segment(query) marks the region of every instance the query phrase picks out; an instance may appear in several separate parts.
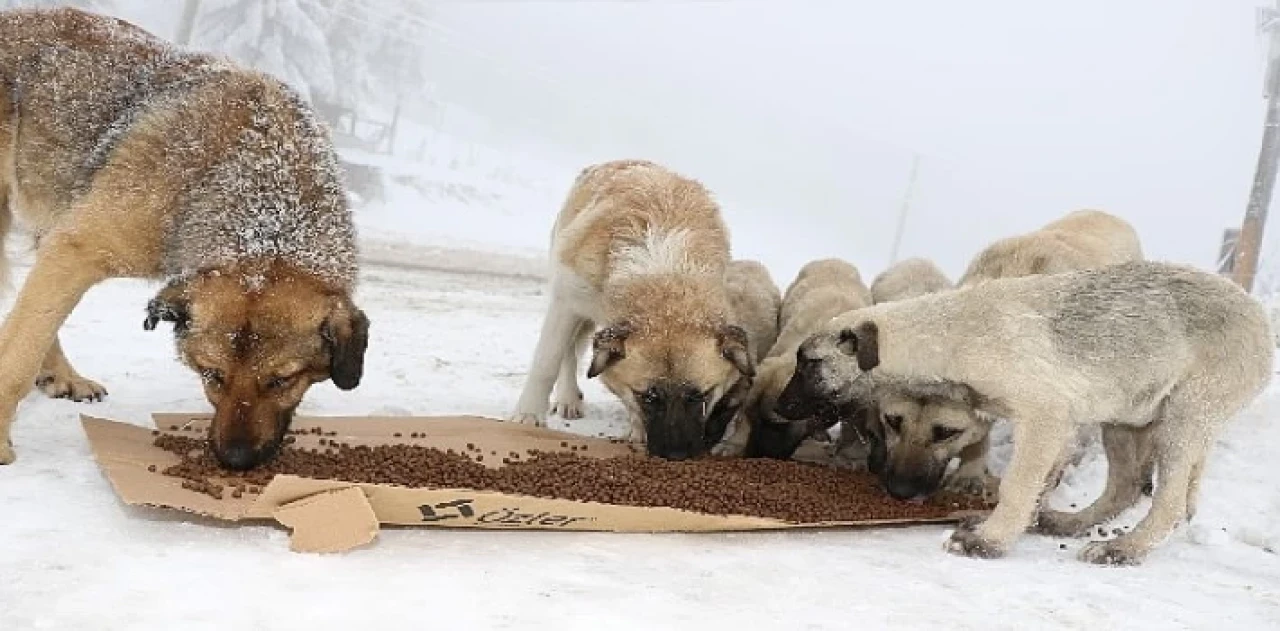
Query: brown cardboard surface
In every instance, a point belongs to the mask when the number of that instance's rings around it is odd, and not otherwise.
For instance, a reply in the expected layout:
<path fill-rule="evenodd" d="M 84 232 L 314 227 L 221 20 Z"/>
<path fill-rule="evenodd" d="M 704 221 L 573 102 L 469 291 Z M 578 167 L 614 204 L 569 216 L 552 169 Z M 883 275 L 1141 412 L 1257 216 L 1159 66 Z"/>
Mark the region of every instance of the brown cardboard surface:
<path fill-rule="evenodd" d="M 357 487 L 348 487 L 315 494 L 278 507 L 273 515 L 277 521 L 293 530 L 289 549 L 295 551 L 318 552 L 341 552 L 371 542 L 378 534 L 379 522 L 363 492 Z"/>
<path fill-rule="evenodd" d="M 796 524 L 776 519 L 735 515 L 712 515 L 671 508 L 627 506 L 523 496 L 467 489 L 412 488 L 277 475 L 260 495 L 219 500 L 182 488 L 180 480 L 148 471 L 148 465 L 161 469 L 175 462 L 174 456 L 154 446 L 151 429 L 82 415 L 82 422 L 95 456 L 119 497 L 127 504 L 163 507 L 234 521 L 243 519 L 274 520 L 294 528 L 291 548 L 312 551 L 339 551 L 367 543 L 375 537 L 378 524 L 518 530 L 567 530 L 627 532 L 695 532 L 852 526 L 874 526 L 953 522 L 967 513 L 931 520 L 877 520 Z M 293 429 L 320 427 L 337 435 L 326 437 L 353 444 L 409 443 L 462 451 L 470 442 L 487 452 L 565 451 L 561 443 L 590 447 L 579 456 L 606 457 L 631 453 L 629 445 L 557 431 L 476 417 L 297 417 Z M 156 427 L 166 431 L 175 426 L 206 428 L 209 416 L 198 414 L 156 414 Z M 321 436 L 299 434 L 297 446 L 315 446 Z M 495 458 L 485 465 L 498 466 L 501 458 Z"/>

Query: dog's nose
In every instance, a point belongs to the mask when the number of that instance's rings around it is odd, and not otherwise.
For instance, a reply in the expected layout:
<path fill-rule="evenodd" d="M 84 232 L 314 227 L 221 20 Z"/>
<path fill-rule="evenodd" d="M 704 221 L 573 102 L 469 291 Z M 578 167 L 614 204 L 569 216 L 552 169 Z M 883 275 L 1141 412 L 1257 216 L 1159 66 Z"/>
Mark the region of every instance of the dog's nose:
<path fill-rule="evenodd" d="M 237 441 L 228 444 L 220 449 L 215 449 L 215 454 L 220 463 L 225 467 L 232 470 L 247 470 L 257 464 L 259 451 L 246 442 Z"/>
<path fill-rule="evenodd" d="M 910 479 L 896 478 L 890 478 L 884 482 L 885 489 L 891 497 L 900 500 L 907 500 L 914 499 L 922 494 L 920 486 Z"/>

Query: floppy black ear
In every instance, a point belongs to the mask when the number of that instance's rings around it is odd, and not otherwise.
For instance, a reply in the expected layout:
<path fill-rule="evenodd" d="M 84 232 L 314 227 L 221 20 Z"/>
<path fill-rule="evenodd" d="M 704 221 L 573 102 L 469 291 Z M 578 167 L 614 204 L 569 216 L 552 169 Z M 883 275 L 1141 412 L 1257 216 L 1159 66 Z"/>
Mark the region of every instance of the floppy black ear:
<path fill-rule="evenodd" d="M 368 343 L 369 320 L 364 312 L 352 306 L 345 305 L 337 308 L 321 325 L 321 336 L 330 354 L 330 376 L 336 386 L 343 390 L 351 390 L 358 386 L 362 378 L 364 361 Z"/>
<path fill-rule="evenodd" d="M 185 293 L 186 285 L 185 281 L 172 281 L 167 285 L 153 298 L 148 303 L 143 326 L 146 331 L 154 330 L 160 321 L 173 322 L 173 330 L 176 335 L 183 335 L 188 329 L 190 322 L 189 306 L 190 302 Z"/>
<path fill-rule="evenodd" d="M 620 323 L 603 328 L 593 336 L 593 356 L 587 374 L 588 379 L 595 378 L 608 368 L 626 356 L 625 349 L 625 342 L 632 332 L 631 326 L 626 323 Z"/>
<path fill-rule="evenodd" d="M 732 324 L 722 326 L 718 334 L 718 344 L 722 356 L 733 364 L 742 375 L 749 379 L 754 378 L 755 374 L 755 363 L 749 350 L 749 340 L 747 332 L 741 327 Z"/>
<path fill-rule="evenodd" d="M 844 354 L 856 357 L 859 369 L 864 372 L 870 371 L 880 364 L 878 344 L 878 328 L 874 322 L 866 321 L 853 328 L 846 328 L 840 332 L 837 346 Z"/>

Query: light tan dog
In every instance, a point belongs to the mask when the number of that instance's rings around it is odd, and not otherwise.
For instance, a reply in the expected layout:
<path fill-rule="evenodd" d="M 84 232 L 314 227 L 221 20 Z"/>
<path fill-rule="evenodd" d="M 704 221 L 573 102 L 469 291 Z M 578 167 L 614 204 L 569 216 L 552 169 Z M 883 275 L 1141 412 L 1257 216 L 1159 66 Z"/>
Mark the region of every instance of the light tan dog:
<path fill-rule="evenodd" d="M 777 340 L 759 366 L 757 374 L 736 418 L 733 433 L 713 449 L 713 453 L 724 456 L 759 455 L 778 456 L 794 448 L 819 425 L 832 419 L 833 413 L 824 413 L 815 425 L 812 419 L 805 419 L 786 432 L 778 431 L 764 443 L 752 442 L 752 433 L 764 423 L 786 424 L 772 412 L 777 397 L 785 386 L 795 368 L 794 357 L 796 350 L 805 339 L 833 317 L 871 304 L 870 293 L 863 283 L 856 267 L 842 260 L 832 258 L 813 261 L 805 265 L 785 292 L 780 312 L 781 326 Z M 759 444 L 765 453 L 748 447 Z"/>
<path fill-rule="evenodd" d="M 356 387 L 362 375 L 369 321 L 351 300 L 356 278 L 355 233 L 327 132 L 302 100 L 280 81 L 211 56 L 184 52 L 121 20 L 68 9 L 0 11 L 0 228 L 8 230 L 13 212 L 32 228 L 38 243 L 35 263 L 0 331 L 0 464 L 14 461 L 9 429 L 19 401 L 36 382 L 46 394 L 80 400 L 101 398 L 106 389 L 80 375 L 67 360 L 58 341 L 58 330 L 87 290 L 106 279 L 121 277 L 168 279 L 168 284 L 147 307 L 146 329 L 163 320 L 173 322 L 180 359 L 200 375 L 215 412 L 210 432 L 214 453 L 225 466 L 244 470 L 275 454 L 296 407 L 311 384 L 331 378 L 342 390 Z"/>
<path fill-rule="evenodd" d="M 628 160 L 594 165 L 580 173 L 555 223 L 551 248 L 554 265 L 546 314 L 532 364 L 513 417 L 518 423 L 543 424 L 554 383 L 557 407 L 563 410 L 580 404 L 582 396 L 576 381 L 578 353 L 597 325 L 587 378 L 597 377 L 625 404 L 631 419 L 630 440 L 645 440 L 649 454 L 674 460 L 693 457 L 705 452 L 705 425 L 711 408 L 739 378 L 755 376 L 747 332 L 735 323 L 726 287 L 726 267 L 730 261 L 728 236 L 718 207 L 704 186 L 648 161 Z"/>
<path fill-rule="evenodd" d="M 749 260 L 735 260 L 729 264 L 726 274 L 728 296 L 737 323 L 745 329 L 748 336 L 750 353 L 754 361 L 759 362 L 773 346 L 779 334 L 779 312 L 782 300 L 781 293 L 768 271 L 760 262 Z M 751 378 L 740 377 L 715 404 L 707 421 L 706 434 L 708 448 L 718 444 L 725 436 L 726 428 L 739 411 L 753 382 Z"/>
<path fill-rule="evenodd" d="M 1143 255 L 1136 231 L 1122 219 L 1097 210 L 1073 211 L 1033 232 L 996 241 L 974 258 L 958 283 L 963 288 L 1002 278 L 1013 278 L 1099 268 L 1118 263 L 1141 260 Z M 913 400 L 901 393 L 885 392 L 881 396 L 880 420 L 902 424 L 907 435 L 930 431 L 936 418 L 949 418 L 952 425 L 963 424 L 971 429 L 965 432 L 962 439 L 947 441 L 942 448 L 925 441 L 900 441 L 895 447 L 901 454 L 886 454 L 887 458 L 919 459 L 939 455 L 959 458 L 959 467 L 949 476 L 946 486 L 951 491 L 995 496 L 1000 480 L 990 472 L 987 459 L 991 444 L 990 430 L 994 423 L 971 414 L 961 423 L 961 405 L 953 401 Z M 1098 428 L 1084 427 L 1075 442 L 1077 447 L 1066 452 L 1051 477 L 1051 489 L 1059 484 L 1067 466 L 1078 462 L 1091 442 L 1090 437 Z"/>
<path fill-rule="evenodd" d="M 923 258 L 916 257 L 899 261 L 884 271 L 873 280 L 869 290 L 874 304 L 907 299 L 952 288 L 952 283 L 942 271 L 933 262 Z"/>
<path fill-rule="evenodd" d="M 1097 210 L 1077 210 L 1032 232 L 999 240 L 987 247 L 974 258 L 957 284 L 962 287 L 1001 278 L 1011 278 L 1040 274 L 1052 274 L 1096 268 L 1119 263 L 1142 260 L 1143 255 L 1137 233 L 1129 223 L 1116 216 Z"/>
<path fill-rule="evenodd" d="M 764 265 L 755 260 L 734 260 L 728 265 L 726 273 L 726 286 L 731 307 L 737 322 L 747 332 L 752 356 L 757 362 L 762 360 L 775 343 L 779 334 L 779 315 L 782 303 L 781 292 Z"/>
<path fill-rule="evenodd" d="M 956 529 L 947 546 L 956 555 L 1000 557 L 1033 524 L 1050 475 L 1080 425 L 1101 425 L 1108 463 L 1108 485 L 1096 502 L 1078 513 L 1043 512 L 1037 521 L 1042 532 L 1075 536 L 1131 507 L 1139 499 L 1144 465 L 1153 460 L 1160 476 L 1149 514 L 1129 533 L 1083 547 L 1082 559 L 1101 564 L 1137 564 L 1185 518 L 1192 518 L 1208 451 L 1226 423 L 1262 392 L 1272 378 L 1274 344 L 1265 308 L 1236 285 L 1223 277 L 1184 266 L 1134 261 L 1087 271 L 990 281 L 977 286 L 864 309 L 836 318 L 800 347 L 797 373 L 779 400 L 779 411 L 794 418 L 805 413 L 815 400 L 843 401 L 872 395 L 883 383 L 919 397 L 937 396 L 965 402 L 984 417 L 1009 419 L 1014 425 L 1014 454 L 999 490 L 999 504 L 985 521 Z M 887 467 L 881 478 L 900 495 L 929 493 L 943 475 L 939 460 Z M 934 444 L 961 439 L 970 427 L 938 424 L 927 435 Z"/>

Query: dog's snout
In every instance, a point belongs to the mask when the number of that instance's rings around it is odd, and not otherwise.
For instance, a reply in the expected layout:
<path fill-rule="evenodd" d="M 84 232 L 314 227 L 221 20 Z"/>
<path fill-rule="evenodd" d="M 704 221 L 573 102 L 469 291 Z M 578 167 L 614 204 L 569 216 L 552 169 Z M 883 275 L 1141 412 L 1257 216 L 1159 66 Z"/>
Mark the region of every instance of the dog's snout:
<path fill-rule="evenodd" d="M 890 496 L 896 499 L 903 500 L 907 500 L 914 499 L 925 494 L 920 484 L 914 479 L 893 476 L 884 480 L 884 487 Z"/>
<path fill-rule="evenodd" d="M 235 441 L 215 449 L 215 454 L 220 463 L 226 468 L 234 470 L 247 470 L 258 464 L 261 452 L 246 441 Z"/>

